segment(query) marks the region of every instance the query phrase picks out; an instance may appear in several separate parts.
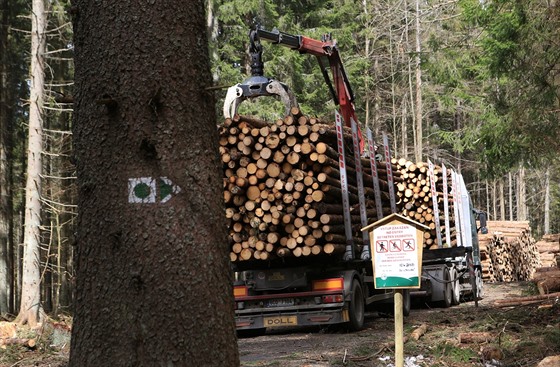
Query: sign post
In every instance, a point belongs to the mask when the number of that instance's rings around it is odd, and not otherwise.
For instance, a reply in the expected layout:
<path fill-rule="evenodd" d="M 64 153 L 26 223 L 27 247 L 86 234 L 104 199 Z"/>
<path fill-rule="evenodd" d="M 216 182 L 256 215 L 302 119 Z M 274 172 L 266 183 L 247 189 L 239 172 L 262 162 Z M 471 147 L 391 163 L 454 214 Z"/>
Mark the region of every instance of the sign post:
<path fill-rule="evenodd" d="M 395 333 L 395 367 L 404 367 L 403 322 L 403 289 L 410 288 L 420 288 L 421 282 L 421 273 L 423 242 L 424 238 L 423 232 L 430 228 L 398 214 L 392 214 L 363 228 L 362 231 L 369 231 L 372 254 L 374 286 L 377 289 L 394 289 Z"/>
<path fill-rule="evenodd" d="M 403 327 L 404 329 L 403 300 L 403 293 L 402 289 L 396 289 L 394 293 L 394 319 L 395 341 L 395 367 L 403 367 L 404 363 L 404 334 Z"/>

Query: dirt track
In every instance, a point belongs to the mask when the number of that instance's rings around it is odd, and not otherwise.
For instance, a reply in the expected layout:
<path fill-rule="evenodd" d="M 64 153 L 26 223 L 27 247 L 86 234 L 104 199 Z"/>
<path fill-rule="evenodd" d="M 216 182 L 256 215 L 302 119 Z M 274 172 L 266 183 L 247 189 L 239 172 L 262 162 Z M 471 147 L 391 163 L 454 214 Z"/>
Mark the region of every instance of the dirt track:
<path fill-rule="evenodd" d="M 539 310 L 537 306 L 527 306 L 503 309 L 491 306 L 495 300 L 527 295 L 529 284 L 523 283 L 485 284 L 485 296 L 476 309 L 472 301 L 447 309 L 443 308 L 415 307 L 405 321 L 405 336 L 422 324 L 428 324 L 428 332 L 417 341 L 411 340 L 405 344 L 405 353 L 410 367 L 423 366 L 452 366 L 456 367 L 477 366 L 493 366 L 491 358 L 498 358 L 502 366 L 533 366 L 545 356 L 560 354 L 560 305 Z M 394 339 L 394 320 L 374 312 L 367 315 L 364 330 L 350 333 L 332 328 L 303 328 L 268 332 L 265 336 L 239 339 L 241 366 L 250 367 L 275 367 L 388 366 L 394 363 L 394 352 L 390 344 Z M 488 332 L 494 337 L 490 341 L 477 344 L 460 344 L 457 337 L 462 332 Z"/>
<path fill-rule="evenodd" d="M 511 298 L 526 294 L 531 286 L 525 283 L 485 284 L 485 296 L 476 309 L 472 301 L 447 309 L 422 307 L 413 309 L 410 316 L 405 319 L 405 335 L 409 335 L 419 325 L 424 324 L 428 326 L 427 332 L 418 341 L 410 340 L 405 344 L 404 351 L 409 363 L 405 367 L 446 367 L 499 366 L 490 362 L 483 363 L 484 356 L 500 357 L 500 367 L 533 367 L 546 356 L 560 355 L 560 305 L 557 301 L 553 307 L 539 309 L 537 305 L 503 308 L 492 307 L 492 303 L 497 299 Z M 238 344 L 242 367 L 387 367 L 392 365 L 394 354 L 391 344 L 394 340 L 394 324 L 392 318 L 375 313 L 367 314 L 364 330 L 350 333 L 332 328 L 303 328 L 270 332 L 260 337 L 239 339 Z M 0 367 L 66 367 L 68 359 L 68 349 L 57 352 L 26 351 L 15 347 L 0 353 Z M 475 344 L 459 344 L 458 335 L 462 332 L 485 332 L 492 336 L 491 341 Z"/>

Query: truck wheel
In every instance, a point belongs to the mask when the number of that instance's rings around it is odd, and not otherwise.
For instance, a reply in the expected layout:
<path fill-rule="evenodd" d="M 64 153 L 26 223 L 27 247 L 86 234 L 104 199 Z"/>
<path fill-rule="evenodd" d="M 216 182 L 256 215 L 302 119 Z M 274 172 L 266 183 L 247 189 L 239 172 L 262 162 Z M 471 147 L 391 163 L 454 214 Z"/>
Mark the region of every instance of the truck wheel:
<path fill-rule="evenodd" d="M 476 297 L 478 297 L 478 299 L 482 299 L 484 295 L 483 288 L 483 281 L 481 271 L 479 268 L 475 269 L 475 273 L 476 291 Z"/>
<path fill-rule="evenodd" d="M 251 329 L 237 330 L 237 334 L 238 338 L 251 338 L 265 335 L 266 329 L 267 328 L 259 328 L 257 329 Z"/>
<path fill-rule="evenodd" d="M 352 290 L 351 301 L 348 306 L 349 312 L 349 321 L 348 325 L 351 331 L 357 331 L 362 328 L 364 323 L 365 305 L 362 288 L 358 280 L 354 279 L 352 283 Z"/>
<path fill-rule="evenodd" d="M 443 272 L 444 290 L 444 299 L 443 301 L 444 307 L 448 308 L 452 305 L 453 295 L 453 286 L 451 282 L 450 283 L 451 278 L 450 269 L 446 266 Z"/>
<path fill-rule="evenodd" d="M 408 316 L 410 315 L 411 307 L 411 303 L 410 290 L 406 289 L 407 290 L 403 290 L 403 316 Z"/>
<path fill-rule="evenodd" d="M 452 268 L 450 272 L 451 278 L 455 280 L 451 283 L 452 285 L 452 292 L 453 290 L 452 303 L 454 305 L 458 305 L 460 302 L 460 297 L 461 293 L 460 284 L 457 271 L 456 268 Z"/>

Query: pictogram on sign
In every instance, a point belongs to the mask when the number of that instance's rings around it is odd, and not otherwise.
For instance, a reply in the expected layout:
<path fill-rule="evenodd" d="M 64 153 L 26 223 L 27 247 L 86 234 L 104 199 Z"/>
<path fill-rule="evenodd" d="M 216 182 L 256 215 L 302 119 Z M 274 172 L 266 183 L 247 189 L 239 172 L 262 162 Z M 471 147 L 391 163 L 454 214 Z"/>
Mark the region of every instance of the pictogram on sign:
<path fill-rule="evenodd" d="M 415 240 L 411 238 L 412 239 L 403 239 L 403 251 L 415 251 L 416 247 L 415 242 Z"/>
<path fill-rule="evenodd" d="M 388 250 L 388 245 L 387 241 L 376 241 L 376 252 L 380 253 L 387 252 Z"/>

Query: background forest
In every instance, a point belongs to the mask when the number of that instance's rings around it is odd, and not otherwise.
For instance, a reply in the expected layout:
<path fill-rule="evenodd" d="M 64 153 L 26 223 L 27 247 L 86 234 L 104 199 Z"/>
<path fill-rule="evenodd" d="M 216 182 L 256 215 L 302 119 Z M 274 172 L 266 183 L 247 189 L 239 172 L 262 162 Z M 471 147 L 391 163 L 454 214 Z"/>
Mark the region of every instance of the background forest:
<path fill-rule="evenodd" d="M 556 0 L 363 0 L 207 0 L 208 37 L 217 102 L 216 108 L 219 124 L 226 88 L 245 79 L 249 72 L 249 28 L 257 23 L 267 28 L 319 39 L 323 33 L 331 33 L 337 42 L 356 97 L 355 105 L 361 125 L 370 127 L 377 135 L 383 131 L 390 134 L 394 156 L 445 164 L 463 174 L 476 206 L 487 211 L 492 220 L 529 220 L 536 238 L 543 234 L 560 232 L 560 185 L 558 153 L 560 149 L 560 7 Z M 39 193 L 41 222 L 37 225 L 40 250 L 41 301 L 44 310 L 55 315 L 71 310 L 73 289 L 73 248 L 76 210 L 75 173 L 72 158 L 72 109 L 73 79 L 72 8 L 68 0 L 44 1 L 45 26 L 37 31 L 43 41 L 40 53 L 44 85 L 40 107 L 41 171 L 31 186 L 26 181 L 28 177 L 31 90 L 37 69 L 32 70 L 32 21 L 38 16 L 27 0 L 1 0 L 0 63 L 0 315 L 16 314 L 19 307 L 23 274 L 26 191 Z M 292 88 L 304 113 L 331 121 L 335 107 L 315 58 L 264 42 L 265 75 L 284 82 Z M 269 99 L 263 102 L 245 102 L 240 112 L 268 119 L 278 118 L 283 109 Z"/>

